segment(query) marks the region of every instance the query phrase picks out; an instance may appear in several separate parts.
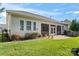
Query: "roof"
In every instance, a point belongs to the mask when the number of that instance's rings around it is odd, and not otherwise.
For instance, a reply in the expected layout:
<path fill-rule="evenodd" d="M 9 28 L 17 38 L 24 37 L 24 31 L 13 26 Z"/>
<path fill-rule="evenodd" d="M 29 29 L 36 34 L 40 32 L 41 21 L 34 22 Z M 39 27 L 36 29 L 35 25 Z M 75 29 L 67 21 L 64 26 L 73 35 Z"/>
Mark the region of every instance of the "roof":
<path fill-rule="evenodd" d="M 25 11 L 15 10 L 7 10 L 5 11 L 12 14 L 16 14 L 25 16 L 29 16 L 37 19 L 43 21 L 56 23 L 61 24 L 69 24 L 64 22 L 65 23 L 61 22 L 59 22 L 53 19 L 43 16 L 36 14 Z"/>

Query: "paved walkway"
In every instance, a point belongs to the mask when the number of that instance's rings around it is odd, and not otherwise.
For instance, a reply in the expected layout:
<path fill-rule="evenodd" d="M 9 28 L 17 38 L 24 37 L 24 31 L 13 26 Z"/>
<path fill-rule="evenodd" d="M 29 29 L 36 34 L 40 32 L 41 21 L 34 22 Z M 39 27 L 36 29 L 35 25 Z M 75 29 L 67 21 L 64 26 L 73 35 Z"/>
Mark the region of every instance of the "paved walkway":
<path fill-rule="evenodd" d="M 70 38 L 70 37 L 63 35 L 56 35 L 52 38 L 59 40 L 59 39 L 63 39 Z"/>
<path fill-rule="evenodd" d="M 49 39 L 58 40 L 62 40 L 67 38 L 71 38 L 70 37 L 63 35 L 54 35 L 53 38 L 49 37 Z M 42 37 L 37 39 L 41 40 L 39 39 L 43 40 L 48 39 L 48 37 Z"/>

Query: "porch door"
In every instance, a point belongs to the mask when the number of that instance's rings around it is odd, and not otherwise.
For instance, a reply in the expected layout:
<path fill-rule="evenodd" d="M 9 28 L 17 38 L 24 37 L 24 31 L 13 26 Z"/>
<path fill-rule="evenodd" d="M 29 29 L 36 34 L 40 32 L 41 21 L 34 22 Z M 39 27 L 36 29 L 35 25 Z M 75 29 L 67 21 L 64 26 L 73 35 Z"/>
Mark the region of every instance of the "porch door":
<path fill-rule="evenodd" d="M 55 26 L 51 26 L 51 34 L 55 35 L 56 31 L 55 30 Z"/>
<path fill-rule="evenodd" d="M 57 26 L 57 35 L 60 35 L 61 33 L 61 26 Z"/>

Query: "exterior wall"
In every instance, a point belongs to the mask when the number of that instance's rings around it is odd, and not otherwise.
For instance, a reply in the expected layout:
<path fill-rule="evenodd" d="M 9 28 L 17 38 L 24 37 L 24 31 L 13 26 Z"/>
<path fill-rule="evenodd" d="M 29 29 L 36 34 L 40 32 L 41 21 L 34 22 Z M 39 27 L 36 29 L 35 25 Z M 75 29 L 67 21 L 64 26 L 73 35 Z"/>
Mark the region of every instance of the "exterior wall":
<path fill-rule="evenodd" d="M 18 34 L 24 36 L 26 34 L 24 33 L 37 32 L 41 34 L 41 25 L 40 21 L 33 20 L 25 18 L 18 17 L 14 16 L 12 16 L 11 18 L 11 22 L 10 26 L 11 24 L 10 30 L 11 28 L 11 34 Z M 31 21 L 32 25 L 31 26 L 31 30 L 26 30 L 26 21 Z M 24 30 L 20 30 L 20 20 L 23 20 L 24 22 Z M 33 22 L 36 22 L 36 30 L 34 32 L 33 27 Z"/>
<path fill-rule="evenodd" d="M 62 25 L 61 32 L 63 34 L 64 34 L 64 30 L 68 31 L 69 29 L 69 25 Z"/>
<path fill-rule="evenodd" d="M 27 33 L 33 32 L 37 32 L 41 34 L 41 23 L 48 24 L 49 24 L 49 35 L 51 35 L 51 30 L 50 27 L 51 29 L 50 25 L 55 25 L 56 26 L 55 31 L 55 36 L 57 33 L 57 25 L 63 26 L 65 25 L 55 23 L 42 21 L 34 19 L 32 19 L 24 18 L 20 16 L 14 16 L 8 13 L 7 14 L 7 19 L 6 17 L 7 21 L 7 29 L 11 31 L 8 33 L 13 34 L 17 34 L 23 36 Z M 32 23 L 32 27 L 31 25 L 32 29 L 31 31 L 26 30 L 26 21 L 31 21 Z M 24 31 L 20 30 L 20 20 L 24 20 L 24 30 L 22 30 Z M 36 22 L 36 31 L 33 30 L 33 22 Z M 62 34 L 63 33 L 63 29 L 61 29 Z"/>
<path fill-rule="evenodd" d="M 69 26 L 67 25 L 64 26 L 65 30 L 69 30 Z"/>
<path fill-rule="evenodd" d="M 46 22 L 44 22 L 36 20 L 24 18 L 21 17 L 11 16 L 11 25 L 10 30 L 11 28 L 11 34 L 14 34 L 25 35 L 25 33 L 36 32 L 40 33 L 41 35 L 41 23 L 52 25 L 57 25 L 57 24 Z M 26 21 L 31 21 L 32 23 L 32 30 L 30 31 L 26 30 Z M 24 31 L 20 30 L 20 20 L 24 20 L 24 30 L 22 30 Z M 36 31 L 33 31 L 33 22 L 36 22 Z M 49 31 L 51 31 L 50 29 Z M 49 34 L 51 34 L 50 32 Z M 55 34 L 56 34 L 56 33 L 55 32 Z"/>

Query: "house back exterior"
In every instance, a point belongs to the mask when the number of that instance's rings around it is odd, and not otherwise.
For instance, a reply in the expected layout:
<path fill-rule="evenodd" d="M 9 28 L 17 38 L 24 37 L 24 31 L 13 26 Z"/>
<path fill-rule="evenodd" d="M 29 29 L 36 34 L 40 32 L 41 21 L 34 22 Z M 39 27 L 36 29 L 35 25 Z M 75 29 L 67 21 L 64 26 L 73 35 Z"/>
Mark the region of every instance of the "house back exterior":
<path fill-rule="evenodd" d="M 36 33 L 43 34 L 54 35 L 58 35 L 63 34 L 64 30 L 69 30 L 69 24 L 68 23 L 60 22 L 54 20 L 46 17 L 31 13 L 24 11 L 9 10 L 6 10 L 6 19 L 7 29 L 9 30 L 8 33 L 12 35 L 13 34 L 15 34 L 23 36 L 27 33 L 35 32 Z"/>

